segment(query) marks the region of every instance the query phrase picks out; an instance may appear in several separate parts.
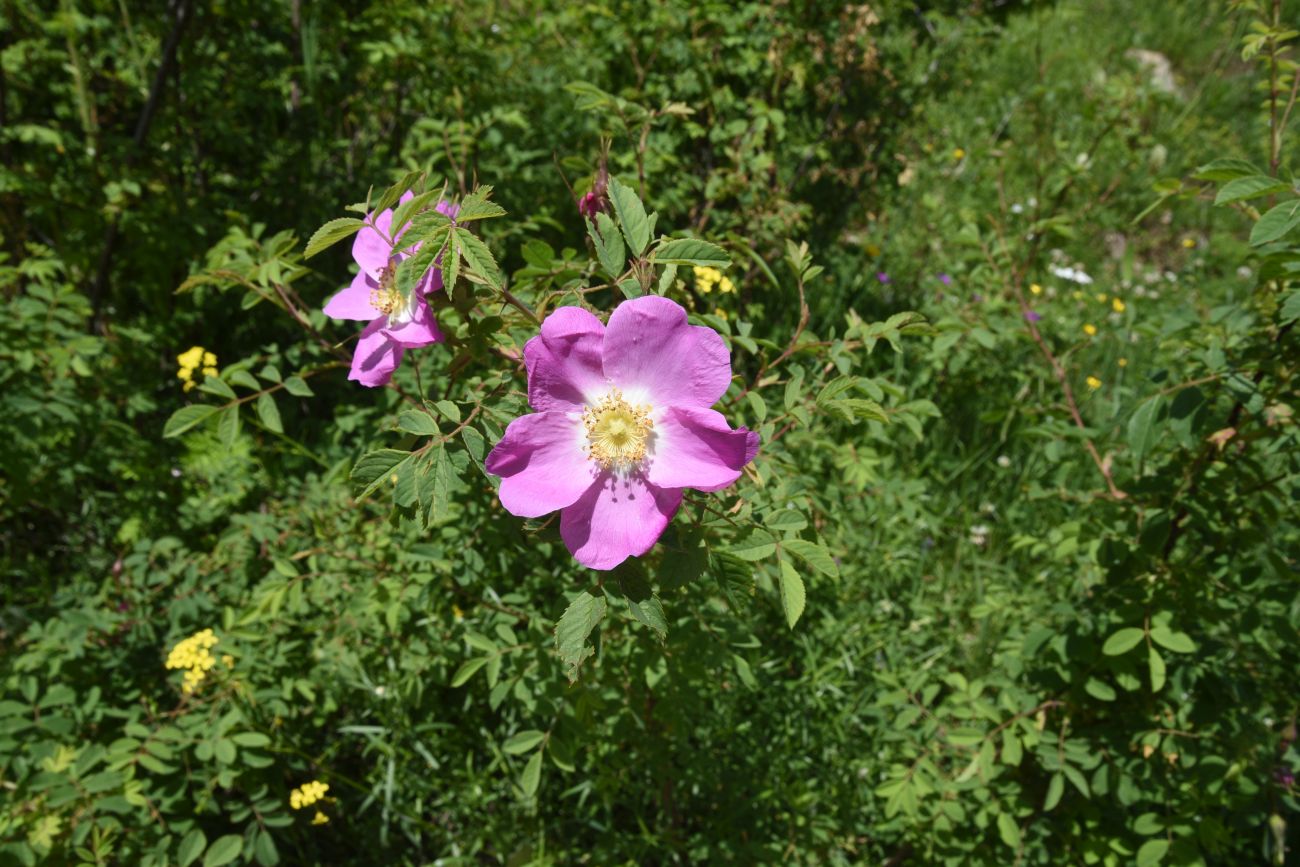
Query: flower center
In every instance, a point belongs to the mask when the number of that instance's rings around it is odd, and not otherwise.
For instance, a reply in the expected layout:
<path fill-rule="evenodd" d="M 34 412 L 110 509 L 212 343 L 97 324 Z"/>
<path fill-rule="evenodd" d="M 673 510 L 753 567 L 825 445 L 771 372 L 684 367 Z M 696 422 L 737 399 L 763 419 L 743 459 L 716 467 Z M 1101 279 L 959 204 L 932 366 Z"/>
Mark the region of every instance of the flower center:
<path fill-rule="evenodd" d="M 618 390 L 614 389 L 599 402 L 583 410 L 583 423 L 588 437 L 587 455 L 605 469 L 628 468 L 638 463 L 645 457 L 647 441 L 653 427 L 649 406 L 635 406 L 627 402 Z"/>
<path fill-rule="evenodd" d="M 380 274 L 379 286 L 370 292 L 370 305 L 384 315 L 390 315 L 401 306 L 403 300 L 395 285 L 396 277 L 396 268 L 390 265 L 384 267 Z"/>

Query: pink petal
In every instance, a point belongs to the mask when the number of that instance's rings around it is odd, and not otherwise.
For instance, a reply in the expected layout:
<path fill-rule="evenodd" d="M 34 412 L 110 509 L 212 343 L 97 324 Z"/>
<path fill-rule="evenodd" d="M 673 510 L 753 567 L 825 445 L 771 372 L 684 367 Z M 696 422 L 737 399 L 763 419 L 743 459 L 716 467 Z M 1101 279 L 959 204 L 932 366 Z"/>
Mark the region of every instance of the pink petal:
<path fill-rule="evenodd" d="M 581 420 L 561 412 L 544 412 L 518 417 L 509 424 L 504 435 L 485 460 L 486 471 L 502 478 L 499 494 L 503 506 L 514 515 L 532 518 L 569 506 L 591 487 L 597 475 L 596 466 L 582 451 L 583 435 Z"/>
<path fill-rule="evenodd" d="M 403 349 L 384 334 L 382 329 L 387 319 L 381 316 L 366 327 L 363 331 L 354 353 L 349 379 L 357 381 L 369 388 L 387 384 L 402 358 Z"/>
<path fill-rule="evenodd" d="M 393 214 L 392 209 L 387 209 L 382 212 L 368 216 L 366 223 L 355 236 L 352 253 L 357 264 L 374 280 L 379 281 L 381 271 L 388 265 L 393 252 L 388 236 Z"/>
<path fill-rule="evenodd" d="M 561 535 L 570 551 L 580 563 L 593 569 L 604 570 L 612 569 L 630 556 L 639 556 L 651 548 L 666 528 L 681 503 L 683 492 L 679 489 L 661 489 L 649 484 L 639 475 L 621 478 L 606 472 L 580 498 L 561 512 Z"/>
<path fill-rule="evenodd" d="M 433 314 L 423 296 L 417 293 L 416 307 L 414 317 L 407 322 L 391 327 L 384 327 L 384 332 L 389 338 L 400 346 L 407 349 L 423 347 L 444 341 L 444 336 L 439 329 Z"/>
<path fill-rule="evenodd" d="M 749 463 L 757 452 L 759 444 L 758 433 L 742 428 L 732 430 L 721 413 L 708 409 L 671 407 L 655 421 L 653 454 L 646 471 L 647 480 L 653 485 L 666 488 L 693 488 L 704 491 L 714 491 L 727 487 L 739 478 L 742 467 Z"/>
<path fill-rule="evenodd" d="M 683 406 L 710 407 L 723 395 L 732 379 L 729 352 L 719 335 L 711 328 L 688 325 L 686 312 L 679 304 L 660 296 L 649 295 L 623 302 L 610 316 L 603 348 L 603 369 L 607 377 L 629 394 L 643 389 L 653 406 Z"/>
<path fill-rule="evenodd" d="M 523 348 L 528 377 L 529 403 L 536 410 L 577 411 L 603 394 L 609 388 L 602 369 L 601 350 L 605 327 L 593 314 L 579 307 L 561 307 L 554 310 L 543 323 L 539 335 L 530 339 Z"/>
<path fill-rule="evenodd" d="M 378 289 L 378 284 L 363 270 L 358 272 L 351 284 L 333 296 L 324 307 L 325 314 L 333 319 L 370 321 L 381 315 L 371 303 L 371 291 Z"/>

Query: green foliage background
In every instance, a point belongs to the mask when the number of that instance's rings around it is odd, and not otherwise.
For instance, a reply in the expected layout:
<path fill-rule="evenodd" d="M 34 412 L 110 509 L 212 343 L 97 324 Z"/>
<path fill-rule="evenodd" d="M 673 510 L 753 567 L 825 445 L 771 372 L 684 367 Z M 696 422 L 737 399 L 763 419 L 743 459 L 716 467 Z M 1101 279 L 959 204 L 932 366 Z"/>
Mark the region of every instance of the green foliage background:
<path fill-rule="evenodd" d="M 0 435 L 0 864 L 485 863 L 1283 864 L 1297 837 L 1300 450 L 1295 425 L 1300 217 L 1287 125 L 1295 99 L 1294 2 L 1196 2 L 554 3 L 13 1 L 0 8 Z M 764 433 L 754 472 L 718 495 L 692 495 L 659 545 L 638 564 L 603 576 L 577 566 L 546 521 L 523 522 L 502 511 L 480 458 L 524 405 L 523 378 L 506 356 L 536 330 L 500 290 L 503 282 L 524 307 L 586 302 L 606 313 L 625 292 L 664 291 L 728 337 L 737 379 L 723 402 L 728 417 Z M 488 184 L 508 216 L 480 223 L 500 275 L 468 269 L 438 316 L 455 343 L 411 353 L 390 391 L 349 384 L 335 350 L 353 335 L 318 309 L 353 273 L 345 242 L 304 259 L 313 231 L 410 172 L 463 197 Z M 619 289 L 576 210 L 607 150 L 610 168 L 658 214 L 655 234 L 704 238 L 726 249 L 737 295 L 703 294 L 688 265 L 647 264 Z M 163 663 L 175 643 L 210 627 L 222 660 L 192 695 Z M 184 392 L 175 357 L 195 344 L 218 355 L 222 375 Z M 421 475 L 388 491 L 378 461 L 416 451 Z M 288 793 L 313 779 L 330 784 L 320 825 Z"/>

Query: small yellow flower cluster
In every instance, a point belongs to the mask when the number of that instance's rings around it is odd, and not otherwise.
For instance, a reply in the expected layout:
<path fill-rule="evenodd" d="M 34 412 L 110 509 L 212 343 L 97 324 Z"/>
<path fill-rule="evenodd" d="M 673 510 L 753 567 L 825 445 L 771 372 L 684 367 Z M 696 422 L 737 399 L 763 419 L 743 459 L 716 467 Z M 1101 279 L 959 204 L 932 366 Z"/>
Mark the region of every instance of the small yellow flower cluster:
<path fill-rule="evenodd" d="M 290 807 L 295 810 L 310 806 L 323 799 L 329 788 L 328 784 L 317 781 L 313 781 L 304 784 L 290 792 Z"/>
<path fill-rule="evenodd" d="M 1043 288 L 1040 284 L 1034 283 L 1029 287 L 1032 294 L 1036 295 L 1041 295 L 1043 292 Z"/>
<path fill-rule="evenodd" d="M 179 367 L 177 375 L 184 383 L 184 390 L 188 391 L 195 387 L 194 374 L 199 369 L 204 376 L 213 377 L 218 376 L 217 363 L 217 357 L 212 353 L 205 350 L 200 346 L 194 346 L 177 357 Z"/>
<path fill-rule="evenodd" d="M 192 694 L 205 677 L 207 672 L 215 666 L 216 660 L 209 650 L 220 641 L 209 627 L 176 644 L 171 650 L 164 666 L 169 670 L 185 669 L 182 691 Z"/>
<path fill-rule="evenodd" d="M 1117 313 L 1121 313 L 1125 311 L 1126 305 L 1124 301 L 1118 297 L 1114 297 L 1111 302 L 1113 310 Z"/>
<path fill-rule="evenodd" d="M 736 293 L 736 288 L 730 279 L 722 274 L 719 270 L 711 267 L 697 267 L 693 268 L 698 290 L 705 295 L 712 292 L 715 286 L 724 294 L 732 294 Z"/>
<path fill-rule="evenodd" d="M 1094 391 L 1098 389 L 1102 386 L 1102 382 L 1098 377 L 1090 375 L 1086 379 L 1086 383 L 1089 389 Z"/>
<path fill-rule="evenodd" d="M 1096 326 L 1090 323 L 1083 324 L 1083 332 L 1090 337 L 1097 335 L 1097 330 Z"/>
<path fill-rule="evenodd" d="M 963 148 L 957 147 L 952 151 L 952 156 L 955 161 L 959 161 L 965 158 L 966 153 Z"/>
<path fill-rule="evenodd" d="M 1195 239 L 1189 237 L 1183 239 L 1182 244 L 1183 248 L 1190 249 L 1195 248 L 1197 243 Z"/>

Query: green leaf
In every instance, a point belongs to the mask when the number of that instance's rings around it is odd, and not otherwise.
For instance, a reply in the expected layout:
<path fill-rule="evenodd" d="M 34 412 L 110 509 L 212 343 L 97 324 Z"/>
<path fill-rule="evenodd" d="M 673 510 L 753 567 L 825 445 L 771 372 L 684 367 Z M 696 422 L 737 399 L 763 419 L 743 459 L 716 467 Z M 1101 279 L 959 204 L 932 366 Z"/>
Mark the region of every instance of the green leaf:
<path fill-rule="evenodd" d="M 399 429 L 403 431 L 421 436 L 434 436 L 440 433 L 437 423 L 429 413 L 419 410 L 407 410 L 400 413 L 397 423 Z"/>
<path fill-rule="evenodd" d="M 289 376 L 284 383 L 285 388 L 291 395 L 301 397 L 309 397 L 314 396 L 314 393 L 304 379 L 298 376 Z"/>
<path fill-rule="evenodd" d="M 469 269 L 468 274 L 479 278 L 492 288 L 500 288 L 502 281 L 496 261 L 488 247 L 482 240 L 465 230 L 455 230 L 453 237 L 459 251 Z"/>
<path fill-rule="evenodd" d="M 398 202 L 401 196 L 419 182 L 424 175 L 423 171 L 415 170 L 408 172 L 398 181 L 386 189 L 378 201 L 374 205 L 372 210 L 377 213 L 386 210 Z"/>
<path fill-rule="evenodd" d="M 1021 833 L 1018 825 L 1013 817 L 1007 813 L 998 813 L 997 822 L 999 834 L 1003 842 L 1012 849 L 1018 850 L 1021 844 Z"/>
<path fill-rule="evenodd" d="M 177 858 L 179 867 L 187 867 L 195 861 L 207 846 L 207 839 L 202 829 L 196 827 L 187 833 L 182 839 L 177 851 Z"/>
<path fill-rule="evenodd" d="M 797 538 L 787 540 L 782 543 L 783 550 L 792 554 L 820 573 L 832 578 L 838 578 L 840 573 L 838 567 L 830 553 L 821 545 Z"/>
<path fill-rule="evenodd" d="M 627 299 L 634 299 L 642 296 L 644 292 L 639 280 L 633 277 L 629 277 L 618 284 L 619 289 Z"/>
<path fill-rule="evenodd" d="M 354 234 L 363 227 L 365 221 L 355 218 L 339 218 L 326 223 L 313 234 L 306 246 L 304 258 L 310 258 L 337 242 Z"/>
<path fill-rule="evenodd" d="M 228 449 L 232 447 L 238 438 L 240 427 L 240 404 L 234 404 L 222 410 L 218 423 L 218 436 L 223 445 Z"/>
<path fill-rule="evenodd" d="M 239 746 L 252 748 L 265 747 L 271 743 L 271 739 L 263 732 L 240 732 L 231 735 L 230 739 Z"/>
<path fill-rule="evenodd" d="M 457 424 L 461 421 L 462 416 L 460 408 L 453 402 L 446 400 L 438 400 L 434 404 L 438 411 L 451 422 Z"/>
<path fill-rule="evenodd" d="M 395 471 L 412 456 L 408 452 L 392 449 L 380 449 L 366 454 L 358 460 L 351 473 L 351 479 L 354 485 L 354 498 L 361 500 L 385 483 L 395 484 Z"/>
<path fill-rule="evenodd" d="M 1043 812 L 1050 812 L 1059 802 L 1063 796 L 1064 788 L 1064 777 L 1060 772 L 1053 774 L 1050 780 L 1043 806 Z"/>
<path fill-rule="evenodd" d="M 409 294 L 434 264 L 437 257 L 443 252 L 450 230 L 449 226 L 436 230 L 422 239 L 420 248 L 398 265 L 395 279 L 394 288 L 404 296 Z M 444 258 L 444 274 L 448 260 L 455 262 L 460 261 L 455 257 L 447 254 Z M 409 231 L 404 238 L 414 233 Z"/>
<path fill-rule="evenodd" d="M 466 682 L 481 668 L 487 663 L 490 657 L 476 657 L 470 659 L 465 662 L 458 668 L 450 682 L 450 686 L 454 688 L 461 686 Z"/>
<path fill-rule="evenodd" d="M 596 221 L 587 221 L 587 228 L 601 266 L 611 279 L 616 279 L 623 273 L 626 254 L 623 238 L 614 222 L 607 214 L 601 212 L 596 215 Z"/>
<path fill-rule="evenodd" d="M 277 405 L 273 396 L 267 392 L 262 392 L 256 400 L 256 409 L 261 422 L 269 429 L 277 433 L 283 433 L 283 428 Z"/>
<path fill-rule="evenodd" d="M 1258 220 L 1252 229 L 1249 240 L 1250 245 L 1259 246 L 1279 239 L 1291 232 L 1300 222 L 1300 198 L 1280 204 L 1271 209 Z"/>
<path fill-rule="evenodd" d="M 1004 764 L 1015 766 L 1019 766 L 1023 757 L 1022 743 L 1019 737 L 1013 731 L 1009 725 L 1002 733 L 1002 744 L 1001 759 Z"/>
<path fill-rule="evenodd" d="M 269 831 L 264 829 L 256 835 L 254 845 L 254 854 L 258 862 L 265 867 L 273 867 L 279 863 L 280 857 L 272 835 Z"/>
<path fill-rule="evenodd" d="M 1155 647 L 1149 647 L 1148 658 L 1152 689 L 1153 692 L 1159 692 L 1165 684 L 1166 680 L 1166 665 L 1161 655 Z"/>
<path fill-rule="evenodd" d="M 628 604 L 629 610 L 636 619 L 656 632 L 661 642 L 666 638 L 667 624 L 660 599 L 654 594 L 639 562 L 627 561 L 616 570 L 619 588 Z"/>
<path fill-rule="evenodd" d="M 806 596 L 803 581 L 788 560 L 782 559 L 780 563 L 780 574 L 779 579 L 781 601 L 788 625 L 792 630 L 805 609 Z"/>
<path fill-rule="evenodd" d="M 238 857 L 242 849 L 243 843 L 243 836 L 231 834 L 220 837 L 213 843 L 204 856 L 203 867 L 220 867 L 233 861 Z"/>
<path fill-rule="evenodd" d="M 707 267 L 724 268 L 731 264 L 731 259 L 724 249 L 715 244 L 697 239 L 687 238 L 669 240 L 660 244 L 652 254 L 653 261 L 663 264 L 667 263 Z"/>
<path fill-rule="evenodd" d="M 1157 440 L 1160 432 L 1156 422 L 1163 404 L 1163 399 L 1159 395 L 1141 403 L 1130 418 L 1127 428 L 1128 443 L 1136 461 L 1140 462 Z"/>
<path fill-rule="evenodd" d="M 485 219 L 501 217 L 506 215 L 506 210 L 494 202 L 467 197 L 462 203 L 456 217 L 457 223 L 464 224 Z"/>
<path fill-rule="evenodd" d="M 1185 633 L 1172 630 L 1167 625 L 1154 625 L 1151 630 L 1151 636 L 1154 641 L 1170 651 L 1181 653 L 1195 653 L 1197 648 L 1192 639 Z"/>
<path fill-rule="evenodd" d="M 533 797 L 539 789 L 543 753 L 540 749 L 530 757 L 520 776 L 520 786 L 525 796 Z"/>
<path fill-rule="evenodd" d="M 1237 178 L 1228 182 L 1221 188 L 1216 196 L 1214 204 L 1221 205 L 1290 190 L 1290 185 L 1266 175 L 1255 175 L 1246 177 Z"/>
<path fill-rule="evenodd" d="M 544 732 L 537 730 L 526 730 L 517 733 L 506 741 L 501 748 L 509 755 L 519 755 L 529 751 L 541 743 L 545 736 Z"/>
<path fill-rule="evenodd" d="M 776 543 L 774 537 L 764 529 L 755 526 L 748 529 L 738 540 L 734 542 L 726 549 L 728 553 L 744 560 L 755 561 L 764 559 L 776 552 Z"/>
<path fill-rule="evenodd" d="M 1137 852 L 1136 861 L 1137 867 L 1154 867 L 1162 862 L 1170 847 L 1169 841 L 1165 839 L 1152 839 L 1144 843 Z"/>
<path fill-rule="evenodd" d="M 1251 163 L 1245 160 L 1230 158 L 1220 158 L 1198 168 L 1193 175 L 1194 179 L 1209 181 L 1221 182 L 1263 173 Z"/>
<path fill-rule="evenodd" d="M 1102 701 L 1114 701 L 1117 695 L 1116 691 L 1108 684 L 1094 677 L 1090 677 L 1085 684 L 1085 691 L 1090 695 Z"/>
<path fill-rule="evenodd" d="M 668 264 L 664 269 L 658 281 L 656 292 L 660 295 L 665 295 L 672 287 L 676 279 L 678 265 L 672 264 Z"/>
<path fill-rule="evenodd" d="M 442 190 L 433 190 L 414 196 L 405 202 L 400 203 L 395 210 L 390 222 L 390 229 L 395 232 L 401 231 L 401 235 L 397 240 L 397 250 L 407 249 L 416 242 L 417 236 L 411 232 L 412 226 L 407 226 L 411 221 L 411 216 L 424 210 L 441 195 Z"/>
<path fill-rule="evenodd" d="M 651 235 L 651 222 L 640 199 L 634 191 L 620 182 L 617 178 L 610 178 L 609 189 L 610 199 L 624 236 L 633 255 L 638 257 L 642 255 L 649 243 Z"/>
<path fill-rule="evenodd" d="M 220 407 L 201 404 L 196 404 L 183 407 L 172 414 L 164 425 L 163 438 L 173 438 L 193 428 L 214 415 L 219 411 Z"/>
<path fill-rule="evenodd" d="M 1142 641 L 1145 633 L 1142 628 L 1131 627 L 1118 630 L 1107 639 L 1102 649 L 1104 654 L 1110 656 L 1116 656 L 1126 653 Z"/>
<path fill-rule="evenodd" d="M 606 615 L 606 603 L 603 597 L 596 597 L 584 590 L 572 601 L 556 625 L 555 634 L 555 643 L 560 656 L 566 667 L 566 674 L 571 682 L 576 681 L 580 665 L 595 651 L 586 645 L 587 638 Z"/>

